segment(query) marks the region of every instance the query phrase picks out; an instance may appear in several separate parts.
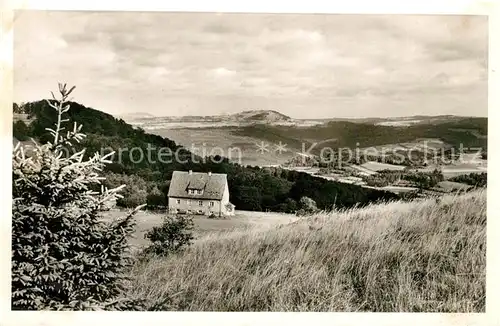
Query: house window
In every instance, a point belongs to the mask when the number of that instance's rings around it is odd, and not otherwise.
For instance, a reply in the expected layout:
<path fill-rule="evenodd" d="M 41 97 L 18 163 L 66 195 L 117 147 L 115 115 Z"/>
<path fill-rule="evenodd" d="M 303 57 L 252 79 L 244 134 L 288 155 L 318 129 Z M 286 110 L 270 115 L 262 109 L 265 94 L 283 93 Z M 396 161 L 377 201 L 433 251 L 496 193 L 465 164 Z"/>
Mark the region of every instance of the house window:
<path fill-rule="evenodd" d="M 199 206 L 203 206 L 203 201 L 200 200 L 199 202 Z"/>
<path fill-rule="evenodd" d="M 182 203 L 181 202 L 180 199 L 177 199 L 176 202 L 178 204 Z"/>
<path fill-rule="evenodd" d="M 200 195 L 202 194 L 202 190 L 200 189 L 188 189 L 188 194 Z"/>
<path fill-rule="evenodd" d="M 212 200 L 210 203 L 211 208 L 212 207 L 214 206 L 214 202 Z"/>

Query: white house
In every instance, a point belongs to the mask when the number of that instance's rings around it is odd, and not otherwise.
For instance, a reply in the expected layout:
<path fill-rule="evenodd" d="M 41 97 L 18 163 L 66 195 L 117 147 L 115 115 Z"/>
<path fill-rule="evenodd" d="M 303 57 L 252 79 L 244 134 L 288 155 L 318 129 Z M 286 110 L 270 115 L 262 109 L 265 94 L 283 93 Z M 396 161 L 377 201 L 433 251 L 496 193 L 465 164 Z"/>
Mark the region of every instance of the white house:
<path fill-rule="evenodd" d="M 227 175 L 223 174 L 196 172 L 174 171 L 171 180 L 168 195 L 168 202 L 169 212 L 175 214 L 180 213 L 225 216 L 234 215 L 234 205 L 229 202 L 229 191 L 227 179 Z"/>

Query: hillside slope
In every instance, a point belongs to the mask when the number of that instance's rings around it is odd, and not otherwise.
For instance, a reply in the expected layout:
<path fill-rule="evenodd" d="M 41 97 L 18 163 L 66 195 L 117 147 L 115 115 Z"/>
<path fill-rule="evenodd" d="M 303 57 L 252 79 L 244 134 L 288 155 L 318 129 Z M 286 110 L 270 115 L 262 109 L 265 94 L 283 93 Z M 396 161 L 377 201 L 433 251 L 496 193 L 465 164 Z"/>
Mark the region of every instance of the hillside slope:
<path fill-rule="evenodd" d="M 150 300 L 170 298 L 171 310 L 214 311 L 338 311 L 485 312 L 486 191 L 475 191 L 455 197 L 444 197 L 438 202 L 434 200 L 407 203 L 397 202 L 358 209 L 321 214 L 270 230 L 239 231 L 202 239 L 184 253 L 166 258 L 158 258 L 137 264 L 131 272 L 130 295 Z"/>

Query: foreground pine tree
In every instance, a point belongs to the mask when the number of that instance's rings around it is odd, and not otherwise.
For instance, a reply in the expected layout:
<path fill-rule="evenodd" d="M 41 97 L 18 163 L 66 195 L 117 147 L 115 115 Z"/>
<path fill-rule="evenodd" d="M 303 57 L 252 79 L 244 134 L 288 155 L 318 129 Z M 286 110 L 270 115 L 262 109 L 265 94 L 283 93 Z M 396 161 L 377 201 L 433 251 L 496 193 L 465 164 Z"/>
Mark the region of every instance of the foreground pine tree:
<path fill-rule="evenodd" d="M 27 155 L 18 143 L 13 153 L 12 256 L 12 310 L 39 310 L 43 309 L 74 310 L 102 309 L 111 310 L 141 309 L 137 302 L 119 298 L 123 290 L 123 270 L 131 263 L 127 238 L 133 233 L 133 216 L 137 209 L 124 218 L 110 222 L 103 220 L 101 213 L 110 202 L 118 198 L 121 187 L 109 190 L 101 187 L 100 172 L 109 159 L 109 155 L 103 156 L 96 154 L 85 162 L 82 152 L 66 155 L 73 141 L 80 141 L 84 136 L 80 131 L 82 126 L 74 125 L 74 130 L 66 131 L 61 125 L 66 122 L 61 116 L 70 109 L 66 102 L 74 87 L 67 91 L 66 85 L 59 84 L 60 99 L 48 101 L 51 107 L 57 111 L 57 120 L 55 128 L 49 130 L 53 137 L 53 141 L 43 145 L 34 144 L 33 152 Z M 100 192 L 92 191 L 100 188 Z"/>

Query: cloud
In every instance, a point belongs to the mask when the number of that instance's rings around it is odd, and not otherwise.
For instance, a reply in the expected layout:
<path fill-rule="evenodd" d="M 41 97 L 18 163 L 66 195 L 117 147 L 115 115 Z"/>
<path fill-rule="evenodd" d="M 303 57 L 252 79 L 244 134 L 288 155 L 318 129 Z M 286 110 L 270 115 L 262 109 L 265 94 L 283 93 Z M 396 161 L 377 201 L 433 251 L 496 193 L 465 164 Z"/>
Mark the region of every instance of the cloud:
<path fill-rule="evenodd" d="M 320 116 L 357 115 L 408 115 L 435 111 L 441 97 L 440 109 L 459 114 L 486 114 L 488 37 L 486 17 L 472 16 L 306 15 L 100 12 L 62 12 L 24 11 L 17 14 L 14 31 L 15 99 L 21 101 L 38 99 L 48 94 L 50 86 L 61 80 L 78 85 L 77 100 L 87 105 L 112 112 L 144 110 L 144 104 L 159 114 L 176 114 L 181 107 L 186 112 L 211 114 L 239 110 L 250 103 L 277 108 L 291 116 L 312 115 Z M 475 103 L 485 104 L 468 108 L 464 103 Z M 370 112 L 375 106 L 382 111 Z"/>
<path fill-rule="evenodd" d="M 227 69 L 223 67 L 219 67 L 217 68 L 212 70 L 212 72 L 216 75 L 214 76 L 221 77 L 232 76 L 236 74 L 236 72 L 232 70 Z"/>

